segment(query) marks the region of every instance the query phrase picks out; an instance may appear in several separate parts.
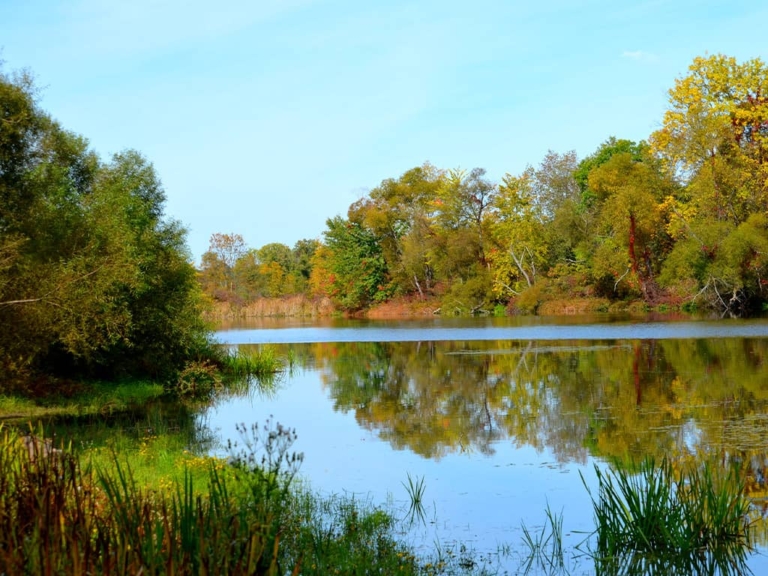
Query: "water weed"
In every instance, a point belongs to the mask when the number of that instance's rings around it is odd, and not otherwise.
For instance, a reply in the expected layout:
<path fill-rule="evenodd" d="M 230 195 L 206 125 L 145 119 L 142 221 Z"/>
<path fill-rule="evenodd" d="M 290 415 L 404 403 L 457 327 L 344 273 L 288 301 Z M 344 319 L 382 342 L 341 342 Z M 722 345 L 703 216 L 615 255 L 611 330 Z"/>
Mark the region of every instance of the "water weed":
<path fill-rule="evenodd" d="M 562 513 L 554 513 L 548 504 L 545 510 L 546 520 L 539 532 L 531 532 L 523 521 L 520 526 L 523 532 L 522 542 L 527 553 L 523 560 L 522 573 L 529 574 L 533 570 L 537 573 L 542 573 L 550 575 L 559 574 L 569 574 L 566 569 L 562 539 L 563 529 L 563 518 Z"/>
<path fill-rule="evenodd" d="M 246 379 L 256 376 L 264 376 L 281 371 L 284 367 L 283 361 L 277 356 L 274 348 L 270 346 L 263 346 L 257 350 L 246 352 L 239 349 L 234 352 L 224 356 L 223 363 L 224 371 L 227 377 L 235 379 Z"/>
<path fill-rule="evenodd" d="M 423 476 L 419 478 L 414 478 L 408 472 L 407 477 L 407 484 L 404 482 L 402 483 L 406 490 L 409 497 L 409 508 L 406 514 L 406 518 L 411 525 L 418 520 L 422 524 L 426 525 L 426 513 L 423 502 L 423 497 L 425 490 L 425 480 Z"/>
<path fill-rule="evenodd" d="M 665 459 L 658 463 L 646 459 L 636 472 L 620 469 L 604 472 L 596 468 L 598 484 L 596 497 L 590 492 L 594 506 L 596 547 L 590 551 L 602 573 L 621 573 L 628 566 L 651 565 L 655 562 L 687 562 L 691 566 L 711 562 L 725 569 L 729 566 L 743 566 L 750 549 L 749 501 L 744 494 L 744 486 L 735 470 L 716 474 L 716 466 L 707 463 L 676 468 L 670 460 Z"/>

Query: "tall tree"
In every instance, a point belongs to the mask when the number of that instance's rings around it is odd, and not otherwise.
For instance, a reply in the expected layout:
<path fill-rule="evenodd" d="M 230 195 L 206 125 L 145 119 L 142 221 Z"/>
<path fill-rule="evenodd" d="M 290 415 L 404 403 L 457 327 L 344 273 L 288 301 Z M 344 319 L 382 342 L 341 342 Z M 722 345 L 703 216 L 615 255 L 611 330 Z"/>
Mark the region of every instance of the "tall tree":
<path fill-rule="evenodd" d="M 493 265 L 494 289 L 501 296 L 518 295 L 523 289 L 532 287 L 545 263 L 547 247 L 546 230 L 541 204 L 536 202 L 535 192 L 533 187 L 534 173 L 532 169 L 528 169 L 522 176 L 516 177 L 506 174 L 494 202 L 496 209 L 493 230 L 493 236 L 499 247 L 490 254 Z"/>
<path fill-rule="evenodd" d="M 327 221 L 327 229 L 324 234 L 328 251 L 326 265 L 329 272 L 330 295 L 336 304 L 347 310 L 356 311 L 364 308 L 375 302 L 383 301 L 388 295 L 387 291 L 388 279 L 386 263 L 383 257 L 381 247 L 372 232 L 359 224 L 337 216 Z"/>
<path fill-rule="evenodd" d="M 694 285 L 688 292 L 689 298 L 701 298 L 726 314 L 741 314 L 765 299 L 763 249 L 766 230 L 762 217 L 768 209 L 768 69 L 759 58 L 740 63 L 734 58 L 721 55 L 694 58 L 687 75 L 676 80 L 675 85 L 669 92 L 669 109 L 665 114 L 662 128 L 651 135 L 653 149 L 685 186 L 685 193 L 668 205 L 674 216 L 677 243 L 665 266 L 664 281 L 671 285 L 679 285 L 690 280 Z"/>
<path fill-rule="evenodd" d="M 164 191 L 151 165 L 135 151 L 122 152 L 105 165 L 88 149 L 87 140 L 64 130 L 37 107 L 33 83 L 26 75 L 11 77 L 0 73 L 0 382 L 7 382 L 31 370 L 65 373 L 168 375 L 179 369 L 189 356 L 206 345 L 208 334 L 200 319 L 198 285 L 184 245 L 184 229 L 163 217 Z"/>
<path fill-rule="evenodd" d="M 653 134 L 651 140 L 655 150 L 684 181 L 690 183 L 699 212 L 719 220 L 730 219 L 735 225 L 744 222 L 750 213 L 768 210 L 768 68 L 759 58 L 740 63 L 735 58 L 722 55 L 695 58 L 687 75 L 675 81 L 675 85 L 669 92 L 669 109 L 665 114 L 662 128 Z"/>
<path fill-rule="evenodd" d="M 614 277 L 617 283 L 625 278 L 638 287 L 647 302 L 655 302 L 659 295 L 655 278 L 664 255 L 661 251 L 665 245 L 664 230 L 659 204 L 671 192 L 671 185 L 653 165 L 652 158 L 646 156 L 645 161 L 635 161 L 630 153 L 618 153 L 589 173 L 589 186 L 599 201 L 600 221 L 606 240 L 601 245 L 594 263 L 594 269 L 598 276 L 608 273 Z M 618 247 L 625 255 L 626 268 L 617 266 L 621 259 L 616 251 Z"/>
<path fill-rule="evenodd" d="M 430 245 L 430 235 L 429 231 L 434 210 L 434 203 L 444 179 L 444 173 L 427 163 L 409 170 L 396 179 L 387 179 L 371 191 L 368 196 L 353 204 L 349 211 L 349 219 L 369 229 L 378 238 L 391 280 L 393 292 L 406 293 L 416 291 L 422 296 L 431 291 L 434 278 L 434 272 L 428 256 Z"/>
<path fill-rule="evenodd" d="M 209 248 L 202 258 L 202 281 L 215 293 L 221 289 L 223 299 L 236 294 L 238 288 L 235 267 L 237 263 L 247 252 L 247 247 L 242 236 L 237 234 L 214 233 L 210 239 Z"/>

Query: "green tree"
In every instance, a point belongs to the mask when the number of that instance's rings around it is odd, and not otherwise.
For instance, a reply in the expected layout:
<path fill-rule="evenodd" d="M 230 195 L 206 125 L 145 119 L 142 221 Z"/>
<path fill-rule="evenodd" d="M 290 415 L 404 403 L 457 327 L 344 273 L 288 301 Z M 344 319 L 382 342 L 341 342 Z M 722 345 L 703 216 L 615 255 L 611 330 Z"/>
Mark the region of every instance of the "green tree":
<path fill-rule="evenodd" d="M 655 302 L 659 296 L 655 278 L 665 255 L 665 249 L 668 244 L 659 206 L 662 200 L 672 192 L 672 186 L 655 166 L 651 158 L 647 155 L 643 161 L 635 160 L 631 153 L 615 153 L 608 161 L 591 171 L 589 175 L 589 187 L 598 201 L 599 219 L 606 241 L 602 241 L 592 268 L 597 277 L 609 274 L 614 277 L 616 284 L 625 279 L 638 288 L 647 302 Z M 625 266 L 620 265 L 622 258 L 617 258 L 616 249 L 624 253 Z"/>
<path fill-rule="evenodd" d="M 464 229 L 470 232 L 473 242 L 476 260 L 485 265 L 486 259 L 486 243 L 489 236 L 488 229 L 489 225 L 487 217 L 493 206 L 493 201 L 497 191 L 497 187 L 484 177 L 487 172 L 482 168 L 474 168 L 468 174 L 462 170 L 451 170 L 438 191 L 436 223 L 444 231 L 456 231 Z"/>
<path fill-rule="evenodd" d="M 357 222 L 371 231 L 378 238 L 391 280 L 391 290 L 396 293 L 409 293 L 416 291 L 423 297 L 431 292 L 434 281 L 434 272 L 429 256 L 431 222 L 434 210 L 434 203 L 444 179 L 443 172 L 428 164 L 408 170 L 397 179 L 387 179 L 371 191 L 368 196 L 353 204 L 348 212 L 350 221 Z"/>
<path fill-rule="evenodd" d="M 764 214 L 754 214 L 737 226 L 728 221 L 697 219 L 690 227 L 685 237 L 676 244 L 665 263 L 660 281 L 670 287 L 680 286 L 690 279 L 694 282 L 687 292 L 687 296 L 693 301 L 701 300 L 707 306 L 721 311 L 723 315 L 739 316 L 754 310 L 768 295 L 768 222 Z"/>
<path fill-rule="evenodd" d="M 280 243 L 269 243 L 256 250 L 256 254 L 260 264 L 277 263 L 284 272 L 289 272 L 293 270 L 294 266 L 294 259 L 292 251 L 287 245 Z"/>
<path fill-rule="evenodd" d="M 388 284 L 387 269 L 381 247 L 373 233 L 359 224 L 337 216 L 327 220 L 327 229 L 324 234 L 327 251 L 327 267 L 329 274 L 330 296 L 337 305 L 347 310 L 355 311 L 360 310 L 376 302 L 383 301 L 388 296 L 386 288 Z"/>
<path fill-rule="evenodd" d="M 294 272 L 297 277 L 297 287 L 302 291 L 306 290 L 308 286 L 312 271 L 312 263 L 314 255 L 320 245 L 319 241 L 315 239 L 301 239 L 296 242 L 292 250 L 294 266 Z"/>
<path fill-rule="evenodd" d="M 493 237 L 500 248 L 491 252 L 493 267 L 494 289 L 499 296 L 519 295 L 523 289 L 532 287 L 537 280 L 537 276 L 546 263 L 547 242 L 545 222 L 541 204 L 537 203 L 533 187 L 534 171 L 529 168 L 522 176 L 516 177 L 506 174 L 494 202 L 496 208 L 493 229 Z"/>
<path fill-rule="evenodd" d="M 184 229 L 163 217 L 164 191 L 151 165 L 135 151 L 122 152 L 105 165 L 88 149 L 87 140 L 64 130 L 37 107 L 33 84 L 28 76 L 0 76 L 0 280 L 0 371 L 8 384 L 35 370 L 64 374 L 79 373 L 112 376 L 118 373 L 169 376 L 194 354 L 206 348 L 208 333 L 200 320 L 199 295 L 195 274 L 184 245 Z"/>
<path fill-rule="evenodd" d="M 676 245 L 665 265 L 664 282 L 671 286 L 689 285 L 685 297 L 702 300 L 727 314 L 740 315 L 765 301 L 763 278 L 762 247 L 765 228 L 761 218 L 768 208 L 768 67 L 758 58 L 741 63 L 731 56 L 715 55 L 695 58 L 686 75 L 676 80 L 675 85 L 669 92 L 669 108 L 665 115 L 662 128 L 652 135 L 651 142 L 660 159 L 685 185 L 684 193 L 668 204 L 673 216 Z"/>

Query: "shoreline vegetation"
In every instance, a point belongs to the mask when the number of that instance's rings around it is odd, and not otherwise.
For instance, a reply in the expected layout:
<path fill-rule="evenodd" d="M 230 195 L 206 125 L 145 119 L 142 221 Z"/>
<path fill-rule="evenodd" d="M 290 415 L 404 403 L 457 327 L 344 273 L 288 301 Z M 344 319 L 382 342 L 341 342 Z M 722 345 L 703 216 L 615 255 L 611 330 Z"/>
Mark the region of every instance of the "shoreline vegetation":
<path fill-rule="evenodd" d="M 112 574 L 160 573 L 257 574 L 492 574 L 516 563 L 518 573 L 570 575 L 575 562 L 581 575 L 590 564 L 598 574 L 681 573 L 695 568 L 706 573 L 745 574 L 752 547 L 750 505 L 736 474 L 720 474 L 716 465 L 644 461 L 635 468 L 598 472 L 598 489 L 592 496 L 596 527 L 574 550 L 563 548 L 563 515 L 543 510 L 543 527 L 531 530 L 523 524 L 520 545 L 501 544 L 495 560 L 457 546 L 417 552 L 398 536 L 424 519 L 423 496 L 426 489 L 423 480 L 407 476 L 408 510 L 400 511 L 353 498 L 315 494 L 297 481 L 303 456 L 291 451 L 296 432 L 269 421 L 263 425 L 239 426 L 241 441 L 228 446 L 229 458 L 178 455 L 172 472 L 161 478 L 136 475 L 136 464 L 146 453 L 146 439 L 137 453 L 118 453 L 115 448 L 73 450 L 31 433 L 25 435 L 0 425 L 0 569 L 3 573 Z"/>
<path fill-rule="evenodd" d="M 229 323 L 247 319 L 288 318 L 328 318 L 340 316 L 354 318 L 381 319 L 414 319 L 438 316 L 461 316 L 461 310 L 444 310 L 442 302 L 438 298 L 420 299 L 409 297 L 396 297 L 357 312 L 340 312 L 328 298 L 313 298 L 302 294 L 272 298 L 260 298 L 248 303 L 240 303 L 217 301 L 210 304 L 204 313 L 204 317 L 218 326 L 227 327 Z M 653 312 L 666 314 L 689 313 L 695 311 L 691 307 L 663 304 L 651 306 L 640 300 L 614 301 L 604 298 L 557 298 L 543 301 L 537 306 L 536 316 L 561 316 L 603 313 L 635 313 L 640 314 Z M 503 316 L 527 315 L 516 308 L 513 300 L 507 307 L 499 306 L 479 312 L 484 315 Z"/>

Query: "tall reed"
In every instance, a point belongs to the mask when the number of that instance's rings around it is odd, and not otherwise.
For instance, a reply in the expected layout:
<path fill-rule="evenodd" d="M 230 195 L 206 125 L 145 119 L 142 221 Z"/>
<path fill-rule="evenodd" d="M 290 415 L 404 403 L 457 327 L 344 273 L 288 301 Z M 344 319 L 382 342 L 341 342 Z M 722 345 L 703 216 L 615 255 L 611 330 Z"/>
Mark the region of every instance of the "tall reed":
<path fill-rule="evenodd" d="M 407 472 L 407 484 L 404 482 L 402 483 L 406 490 L 409 497 L 409 508 L 406 514 L 406 519 L 412 524 L 418 520 L 421 524 L 426 525 L 426 513 L 423 501 L 423 496 L 426 488 L 424 477 L 413 477 Z"/>
<path fill-rule="evenodd" d="M 750 548 L 749 501 L 744 492 L 744 485 L 735 469 L 718 475 L 714 465 L 707 463 L 682 467 L 677 471 L 671 461 L 665 459 L 658 463 L 646 459 L 635 473 L 621 469 L 605 472 L 596 467 L 598 483 L 597 497 L 592 495 L 595 516 L 597 545 L 594 553 L 599 566 L 612 574 L 616 566 L 645 565 L 656 562 L 687 562 L 690 566 L 711 561 L 724 566 L 742 566 Z"/>
<path fill-rule="evenodd" d="M 283 362 L 277 355 L 275 349 L 270 346 L 265 346 L 256 351 L 246 352 L 238 350 L 230 354 L 225 355 L 223 359 L 224 371 L 229 378 L 236 379 L 246 379 L 252 376 L 267 376 L 283 370 L 284 366 Z"/>
<path fill-rule="evenodd" d="M 522 522 L 521 527 L 523 534 L 523 545 L 528 550 L 523 562 L 522 569 L 523 574 L 540 573 L 551 575 L 560 574 L 567 574 L 563 544 L 563 513 L 554 513 L 548 504 L 545 511 L 546 520 L 544 525 L 539 532 L 533 532 Z"/>

